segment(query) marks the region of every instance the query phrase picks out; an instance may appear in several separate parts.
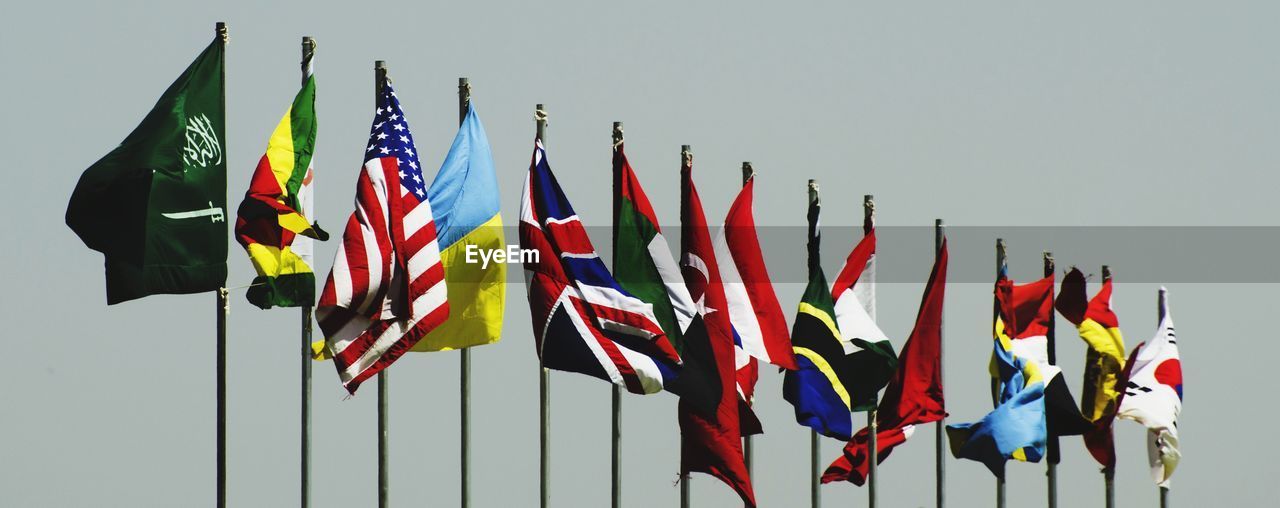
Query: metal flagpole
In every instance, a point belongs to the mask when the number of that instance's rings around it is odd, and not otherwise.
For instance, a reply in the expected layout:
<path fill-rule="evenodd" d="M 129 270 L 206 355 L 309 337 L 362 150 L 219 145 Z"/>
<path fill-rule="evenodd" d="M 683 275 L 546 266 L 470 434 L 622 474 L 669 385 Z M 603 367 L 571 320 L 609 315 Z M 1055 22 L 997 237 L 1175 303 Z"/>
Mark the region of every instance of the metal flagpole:
<path fill-rule="evenodd" d="M 1059 442 L 1056 436 L 1049 436 L 1047 443 L 1047 453 L 1046 468 L 1048 504 L 1048 508 L 1058 508 L 1058 486 L 1057 462 Z M 1047 343 L 1047 360 L 1050 365 L 1056 365 L 1056 316 L 1048 320 L 1046 333 Z M 1043 273 L 1045 277 L 1053 276 L 1056 270 L 1055 261 L 1051 252 L 1045 251 L 1043 255 Z M 1054 295 L 1050 297 L 1057 299 Z"/>
<path fill-rule="evenodd" d="M 996 476 L 996 504 L 997 508 L 1005 508 L 1006 504 L 1006 495 L 1005 472 L 1003 466 L 1000 471 Z M 997 279 L 1007 271 L 1007 257 L 1005 241 L 999 237 L 996 244 L 997 272 Z M 999 380 L 992 379 L 993 399 L 994 399 L 998 390 Z M 993 319 L 993 330 L 994 328 L 994 317 Z"/>
<path fill-rule="evenodd" d="M 820 449 L 819 436 L 817 432 L 811 429 L 810 434 L 810 486 L 811 508 L 819 508 L 821 504 L 820 491 L 820 466 L 819 461 Z M 817 180 L 813 179 L 808 179 L 808 203 L 811 208 L 819 201 Z"/>
<path fill-rule="evenodd" d="M 744 461 L 749 478 L 753 475 L 753 436 L 748 435 L 743 437 L 743 443 Z M 742 174 L 742 182 L 744 187 L 755 173 L 751 162 L 744 161 L 741 168 Z"/>
<path fill-rule="evenodd" d="M 550 422 L 550 395 L 549 370 L 541 365 L 541 352 L 539 352 L 540 363 L 539 374 L 540 431 L 540 508 L 549 508 L 549 459 L 550 449 L 549 444 Z M 547 115 L 542 104 L 537 104 L 535 108 L 536 138 L 545 144 Z"/>
<path fill-rule="evenodd" d="M 385 368 L 378 373 L 377 396 L 378 453 L 378 507 L 383 508 L 388 507 L 388 425 L 387 404 L 388 372 Z M 387 72 L 385 61 L 377 60 L 375 64 L 375 106 L 385 81 Z"/>
<path fill-rule="evenodd" d="M 935 426 L 936 498 L 936 508 L 945 508 L 945 452 L 946 448 L 945 425 L 945 411 L 942 418 L 937 421 Z M 939 342 L 939 379 L 944 387 L 946 387 L 944 373 L 945 361 L 945 328 L 940 319 Z M 940 257 L 942 247 L 945 237 L 945 226 L 942 219 L 935 219 L 935 262 Z"/>
<path fill-rule="evenodd" d="M 680 469 L 681 473 L 680 478 L 680 508 L 690 508 L 691 504 L 691 488 L 690 484 L 691 480 L 691 475 L 687 474 L 683 471 L 683 463 Z M 691 167 L 692 161 L 691 145 L 681 145 L 681 167 Z M 683 449 L 683 433 L 681 436 L 682 447 Z"/>
<path fill-rule="evenodd" d="M 621 393 L 619 385 L 611 383 L 611 403 L 612 413 L 611 436 L 611 508 L 621 508 Z M 612 131 L 613 151 L 623 142 L 623 122 L 613 122 Z"/>
<path fill-rule="evenodd" d="M 878 421 L 877 408 L 874 407 L 867 411 L 867 423 L 869 431 L 868 440 L 868 448 L 869 452 L 867 484 L 868 490 L 868 507 L 873 508 L 877 507 L 877 488 L 876 484 L 878 464 Z M 874 214 L 875 208 L 873 195 L 864 195 L 864 233 L 874 226 Z M 872 293 L 872 312 L 870 316 L 873 322 L 876 318 L 874 311 L 874 293 Z M 874 285 L 874 272 L 872 272 L 867 282 Z"/>
<path fill-rule="evenodd" d="M 216 507 L 221 508 L 226 507 L 226 325 L 227 315 L 229 311 L 228 290 L 224 287 L 218 289 L 216 303 L 216 475 Z M 228 39 L 227 26 L 225 22 L 215 22 L 215 36 L 224 49 Z M 225 50 L 220 65 L 220 88 L 222 96 L 220 100 L 225 108 Z"/>
<path fill-rule="evenodd" d="M 1115 476 L 1114 464 L 1104 467 L 1102 472 L 1104 476 L 1105 494 L 1105 508 L 1115 508 L 1114 474 Z M 1112 276 L 1109 265 L 1102 265 L 1102 277 L 1104 283 L 1111 280 Z"/>
<path fill-rule="evenodd" d="M 1167 297 L 1165 288 L 1161 287 L 1158 291 L 1158 327 L 1163 321 L 1166 316 L 1166 299 Z M 1159 489 L 1160 508 L 1168 508 L 1170 504 L 1168 497 L 1169 493 L 1168 487 L 1160 486 Z"/>
<path fill-rule="evenodd" d="M 470 439 L 470 348 L 462 348 L 460 352 L 460 423 L 461 431 L 460 456 L 461 478 L 461 508 L 469 508 L 469 475 L 470 453 L 469 447 Z M 471 87 L 468 78 L 461 76 L 458 80 L 459 118 L 459 125 L 463 123 L 469 111 Z"/>
<path fill-rule="evenodd" d="M 312 321 L 313 307 L 309 304 L 301 307 L 301 383 L 300 460 L 300 505 L 305 508 L 309 505 L 310 428 L 311 420 L 311 381 L 312 367 L 311 363 Z M 311 64 L 316 45 L 313 37 L 306 36 L 302 38 L 302 54 L 301 71 L 303 85 L 312 72 Z"/>

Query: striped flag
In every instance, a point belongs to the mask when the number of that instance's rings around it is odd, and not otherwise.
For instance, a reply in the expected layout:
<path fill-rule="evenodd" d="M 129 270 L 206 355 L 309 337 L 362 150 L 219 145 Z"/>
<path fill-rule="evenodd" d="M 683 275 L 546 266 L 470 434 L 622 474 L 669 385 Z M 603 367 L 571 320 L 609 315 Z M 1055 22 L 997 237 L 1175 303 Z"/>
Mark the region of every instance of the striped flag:
<path fill-rule="evenodd" d="M 1072 267 L 1061 283 L 1061 295 L 1057 303 L 1057 310 L 1077 327 L 1080 336 L 1087 346 L 1083 388 L 1081 396 L 1081 414 L 1094 425 L 1084 434 L 1086 446 L 1095 460 L 1105 467 L 1115 466 L 1115 458 L 1112 425 L 1117 412 L 1123 384 L 1119 383 L 1125 364 L 1125 348 L 1117 316 L 1111 307 L 1112 283 L 1110 279 L 1104 281 L 1100 290 L 1093 298 L 1087 300 L 1086 279 L 1080 270 Z"/>
<path fill-rule="evenodd" d="M 632 393 L 648 394 L 661 391 L 668 382 L 674 380 L 680 369 L 680 357 L 668 341 L 651 305 L 635 297 L 620 286 L 598 256 L 579 218 L 564 195 L 547 162 L 541 140 L 535 140 L 535 149 L 521 200 L 520 241 L 522 250 L 532 250 L 536 255 L 523 257 L 535 342 L 543 367 L 591 375 L 624 387 Z"/>
<path fill-rule="evenodd" d="M 344 387 L 353 395 L 361 382 L 390 365 L 448 317 L 449 309 L 437 234 L 416 149 L 395 92 L 388 79 L 380 91 L 364 165 L 358 177 L 355 210 L 344 228 L 343 239 L 316 309 L 316 316 Z"/>

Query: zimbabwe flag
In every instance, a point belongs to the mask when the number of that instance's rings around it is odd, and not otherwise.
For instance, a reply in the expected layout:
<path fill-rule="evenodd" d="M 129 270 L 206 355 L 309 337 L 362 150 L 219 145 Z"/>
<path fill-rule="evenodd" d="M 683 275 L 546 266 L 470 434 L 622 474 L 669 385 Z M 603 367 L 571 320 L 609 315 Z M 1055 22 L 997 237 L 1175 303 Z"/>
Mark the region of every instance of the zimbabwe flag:
<path fill-rule="evenodd" d="M 307 306 L 315 302 L 315 279 L 310 263 L 310 240 L 298 236 L 327 240 L 328 234 L 308 220 L 313 174 L 311 165 L 317 131 L 317 125 L 314 107 L 315 77 L 308 72 L 304 84 L 268 141 L 267 149 L 257 166 L 246 194 L 238 209 L 235 230 L 236 239 L 245 248 L 258 275 L 246 295 L 249 301 L 260 308 Z"/>

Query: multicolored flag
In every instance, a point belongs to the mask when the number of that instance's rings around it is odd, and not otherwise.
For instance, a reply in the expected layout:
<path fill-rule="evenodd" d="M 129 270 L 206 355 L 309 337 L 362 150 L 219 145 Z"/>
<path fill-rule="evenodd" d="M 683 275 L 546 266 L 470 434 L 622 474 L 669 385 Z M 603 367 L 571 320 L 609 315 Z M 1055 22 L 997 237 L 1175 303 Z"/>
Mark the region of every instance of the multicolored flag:
<path fill-rule="evenodd" d="M 710 474 L 733 488 L 748 507 L 755 507 L 754 494 L 743 456 L 740 397 L 735 388 L 735 352 L 730 316 L 723 310 L 729 306 L 720 277 L 724 270 L 719 266 L 698 194 L 693 182 L 691 157 L 686 157 L 681 170 L 682 194 L 682 271 L 686 285 L 698 307 L 698 313 L 685 335 L 686 341 L 685 358 L 714 373 L 707 385 L 714 390 L 717 403 L 713 412 L 700 411 L 690 397 L 682 396 L 678 408 L 681 431 L 681 476 L 695 471 Z"/>
<path fill-rule="evenodd" d="M 888 385 L 877 410 L 877 463 L 882 462 L 896 446 L 911 436 L 916 425 L 938 421 L 946 416 L 942 376 L 942 322 L 948 259 L 948 249 L 944 241 L 927 283 L 914 327 L 899 356 L 899 365 Z M 869 441 L 870 429 L 864 427 L 846 444 L 842 455 L 828 467 L 822 477 L 822 483 L 846 480 L 861 486 L 865 483 L 869 466 Z"/>
<path fill-rule="evenodd" d="M 714 241 L 714 252 L 721 261 L 720 274 L 728 304 L 728 311 L 732 326 L 735 348 L 735 380 L 740 401 L 740 413 L 743 433 L 749 435 L 763 433 L 762 425 L 752 409 L 759 370 L 758 359 L 788 370 L 797 368 L 784 316 L 773 289 L 773 283 L 763 259 L 754 219 L 753 195 L 755 179 L 753 174 L 742 187 L 727 213 L 723 228 Z"/>
<path fill-rule="evenodd" d="M 485 261 L 481 253 L 494 253 L 507 250 L 502 228 L 496 171 L 486 133 L 472 102 L 447 155 L 426 194 L 434 214 L 450 309 L 448 318 L 411 348 L 416 352 L 450 350 L 497 342 L 500 338 L 505 308 L 506 266 L 505 262 Z"/>
<path fill-rule="evenodd" d="M 535 140 L 535 147 L 521 202 L 520 242 L 522 250 L 532 250 L 537 254 L 523 258 L 536 347 L 543 367 L 590 375 L 624 387 L 630 392 L 646 394 L 661 391 L 680 371 L 680 357 L 668 341 L 651 305 L 640 300 L 619 286 L 597 254 L 579 218 L 564 195 L 549 167 L 541 140 Z"/>
<path fill-rule="evenodd" d="M 314 175 L 312 161 L 317 133 L 315 109 L 315 80 L 308 60 L 305 65 L 307 77 L 291 106 L 272 133 L 265 153 L 257 165 L 244 199 L 239 206 L 234 230 L 236 239 L 245 249 L 258 275 L 247 292 L 247 300 L 261 308 L 310 306 L 315 300 L 315 279 L 312 267 L 312 239 L 328 240 L 328 234 L 309 219 Z"/>
<path fill-rule="evenodd" d="M 654 313 L 674 348 L 683 355 L 683 333 L 697 313 L 694 302 L 681 278 L 680 270 L 661 231 L 656 215 L 627 158 L 623 144 L 619 143 L 615 148 L 613 158 L 614 189 L 613 246 L 613 272 L 620 286 L 640 300 L 653 306 Z"/>
<path fill-rule="evenodd" d="M 1087 300 L 1086 279 L 1080 270 L 1072 268 L 1062 282 L 1057 308 L 1064 317 L 1077 326 L 1080 336 L 1087 345 L 1081 412 L 1093 425 L 1085 435 L 1085 443 L 1091 454 L 1103 467 L 1112 467 L 1115 463 L 1112 424 L 1118 408 L 1118 399 L 1122 385 L 1118 382 L 1124 371 L 1125 348 L 1117 317 L 1111 308 L 1112 280 L 1104 280 L 1101 290 L 1091 299 Z"/>
<path fill-rule="evenodd" d="M 893 368 L 889 366 L 893 358 L 893 348 L 888 338 L 875 322 L 875 275 L 876 235 L 873 220 L 869 215 L 864 218 L 864 236 L 847 257 L 842 268 L 832 286 L 834 317 L 844 343 L 857 345 L 861 348 L 879 352 L 879 360 L 886 363 L 864 371 L 859 382 L 861 395 L 854 399 L 854 411 L 869 410 L 876 406 L 875 396 L 889 381 Z M 868 356 L 868 361 L 875 361 L 877 356 Z"/>
<path fill-rule="evenodd" d="M 68 203 L 64 221 L 88 247 L 104 254 L 108 305 L 156 294 L 185 294 L 217 290 L 226 284 L 227 266 L 225 105 L 223 95 L 223 40 L 215 39 L 164 92 L 154 107 L 122 143 L 83 172 Z"/>
<path fill-rule="evenodd" d="M 448 318 L 450 310 L 436 226 L 413 139 L 389 78 L 380 89 L 364 165 L 357 180 L 355 210 L 347 222 L 342 239 L 315 313 L 343 385 L 352 395 L 363 381 L 387 367 Z"/>
<path fill-rule="evenodd" d="M 794 406 L 797 422 L 826 436 L 847 441 L 854 437 L 852 412 L 875 408 L 877 394 L 897 368 L 897 359 L 886 340 L 869 341 L 863 338 L 844 339 L 835 316 L 834 301 L 821 267 L 819 250 L 820 238 L 819 225 L 820 203 L 815 200 L 809 206 L 808 272 L 809 281 L 801 301 L 791 336 L 798 369 L 786 372 L 783 386 L 784 398 Z"/>
<path fill-rule="evenodd" d="M 1161 319 L 1155 336 L 1149 341 L 1138 345 L 1132 353 L 1126 365 L 1125 388 L 1119 399 L 1119 418 L 1133 420 L 1149 429 L 1148 456 L 1154 481 L 1161 487 L 1169 487 L 1171 477 L 1181 458 L 1179 447 L 1177 423 L 1182 406 L 1183 389 L 1180 357 L 1172 319 L 1168 309 L 1166 288 L 1160 287 Z"/>
<path fill-rule="evenodd" d="M 996 284 L 996 295 L 992 373 L 996 381 L 994 393 L 995 409 L 978 422 L 948 425 L 946 429 L 952 453 L 955 457 L 983 462 L 993 474 L 1002 475 L 1006 460 L 1012 459 L 1027 462 L 1038 462 L 1045 454 L 1048 431 L 1046 423 L 1045 382 L 1038 357 L 1047 327 L 1046 314 L 1052 318 L 1052 279 L 1048 282 L 1049 292 L 1043 291 L 1044 281 L 1017 287 L 1002 272 Z"/>

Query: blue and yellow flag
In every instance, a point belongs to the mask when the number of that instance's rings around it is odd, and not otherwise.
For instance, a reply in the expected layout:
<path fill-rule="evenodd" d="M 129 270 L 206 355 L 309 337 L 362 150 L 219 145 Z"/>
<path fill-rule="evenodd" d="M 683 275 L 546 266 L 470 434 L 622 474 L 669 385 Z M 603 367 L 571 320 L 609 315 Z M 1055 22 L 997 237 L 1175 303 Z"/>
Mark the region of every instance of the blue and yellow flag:
<path fill-rule="evenodd" d="M 421 352 L 457 349 L 496 342 L 500 338 L 505 302 L 506 265 L 491 254 L 508 249 L 503 236 L 496 171 L 487 136 L 472 104 L 440 169 L 427 192 L 434 216 L 448 291 L 449 318 L 415 345 L 412 350 Z"/>

